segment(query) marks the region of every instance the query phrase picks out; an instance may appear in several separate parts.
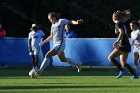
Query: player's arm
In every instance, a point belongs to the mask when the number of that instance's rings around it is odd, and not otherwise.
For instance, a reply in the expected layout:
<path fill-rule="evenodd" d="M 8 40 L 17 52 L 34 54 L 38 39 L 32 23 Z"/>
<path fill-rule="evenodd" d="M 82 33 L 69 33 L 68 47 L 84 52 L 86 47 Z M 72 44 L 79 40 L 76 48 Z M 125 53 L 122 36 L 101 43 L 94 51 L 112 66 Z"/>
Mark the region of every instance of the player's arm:
<path fill-rule="evenodd" d="M 119 35 L 116 42 L 113 44 L 113 47 L 116 47 L 122 38 L 123 36 L 123 32 L 122 28 L 119 28 L 118 31 L 119 31 Z"/>
<path fill-rule="evenodd" d="M 28 48 L 30 52 L 32 51 L 31 44 L 31 40 L 33 39 L 29 38 L 28 41 Z"/>
<path fill-rule="evenodd" d="M 80 24 L 84 22 L 83 19 L 80 19 L 76 21 L 75 20 L 71 20 L 70 19 L 69 24 L 76 25 Z"/>
<path fill-rule="evenodd" d="M 131 42 L 131 46 L 133 46 L 135 42 L 135 40 L 132 40 Z"/>
<path fill-rule="evenodd" d="M 137 49 L 140 45 L 140 40 L 136 46 Z"/>
<path fill-rule="evenodd" d="M 40 47 L 41 46 L 43 45 L 51 40 L 53 36 L 52 33 L 51 33 L 49 37 L 40 43 Z"/>
<path fill-rule="evenodd" d="M 140 45 L 140 41 L 138 41 L 138 43 L 136 47 L 138 48 Z M 137 39 L 139 35 L 140 37 L 140 31 L 137 36 Z"/>
<path fill-rule="evenodd" d="M 135 42 L 136 41 L 132 38 L 133 36 L 131 31 L 131 33 L 131 46 L 133 46 Z"/>

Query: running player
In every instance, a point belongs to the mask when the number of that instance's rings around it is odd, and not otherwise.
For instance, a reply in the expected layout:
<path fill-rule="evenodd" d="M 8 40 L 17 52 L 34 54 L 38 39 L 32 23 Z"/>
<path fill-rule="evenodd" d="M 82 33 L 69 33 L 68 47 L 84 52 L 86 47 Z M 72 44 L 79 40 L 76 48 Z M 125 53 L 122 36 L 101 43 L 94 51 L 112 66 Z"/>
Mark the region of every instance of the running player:
<path fill-rule="evenodd" d="M 32 57 L 32 59 L 33 69 L 39 70 L 38 69 L 38 56 L 40 49 L 40 45 L 39 45 L 42 41 L 42 37 L 45 35 L 42 30 L 39 30 L 37 25 L 36 24 L 32 24 L 32 26 L 30 30 L 32 31 L 30 32 L 28 37 L 28 41 L 29 55 L 33 56 Z"/>
<path fill-rule="evenodd" d="M 132 31 L 131 34 L 131 40 L 132 38 L 131 42 L 132 40 L 131 45 L 134 45 L 133 54 L 133 58 L 135 66 L 136 71 L 139 76 L 140 74 L 140 65 L 139 67 L 140 63 L 139 65 L 140 57 L 140 32 L 139 28 L 140 24 L 136 21 L 132 21 L 130 24 L 130 27 Z M 139 61 L 138 62 L 138 60 L 139 60 Z"/>
<path fill-rule="evenodd" d="M 133 76 L 130 78 L 133 79 L 139 78 L 137 74 L 136 74 L 131 66 L 127 63 L 126 62 L 126 61 L 128 57 L 128 55 L 131 50 L 131 45 L 130 45 L 128 36 L 127 29 L 124 23 L 130 18 L 130 10 L 126 10 L 124 11 L 120 11 L 114 12 L 112 17 L 113 21 L 115 24 L 115 33 L 117 34 L 117 38 L 116 43 L 115 41 L 113 45 L 114 49 L 110 54 L 108 57 L 108 60 L 112 62 L 119 70 L 120 71 L 118 76 L 116 77 L 117 79 L 123 76 L 125 72 L 125 68 L 124 70 L 125 67 Z M 119 63 L 115 58 L 117 57 L 120 56 L 120 62 L 122 64 L 119 64 Z"/>
<path fill-rule="evenodd" d="M 65 47 L 64 32 L 64 27 L 66 24 L 70 24 L 77 25 L 82 23 L 84 21 L 82 20 L 81 19 L 76 21 L 74 20 L 60 19 L 61 16 L 60 13 L 51 12 L 48 14 L 48 18 L 49 20 L 52 24 L 50 36 L 39 45 L 41 46 L 45 44 L 45 43 L 51 41 L 49 40 L 53 39 L 53 48 L 49 51 L 47 52 L 43 61 L 41 65 L 39 70 L 38 71 L 39 75 L 49 64 L 50 60 L 50 58 L 53 56 L 57 55 L 59 59 L 63 62 L 65 62 L 73 65 L 77 67 L 76 68 L 78 69 L 78 72 L 80 72 L 80 67 L 81 63 L 80 62 L 76 62 L 69 58 L 66 58 L 65 55 L 64 51 Z"/>

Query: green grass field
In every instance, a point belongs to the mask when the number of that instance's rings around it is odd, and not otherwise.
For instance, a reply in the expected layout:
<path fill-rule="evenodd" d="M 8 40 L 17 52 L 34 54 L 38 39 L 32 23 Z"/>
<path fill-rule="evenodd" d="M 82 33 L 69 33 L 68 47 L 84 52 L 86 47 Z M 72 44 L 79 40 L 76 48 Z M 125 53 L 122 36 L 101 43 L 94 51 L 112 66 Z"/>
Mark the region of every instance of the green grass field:
<path fill-rule="evenodd" d="M 29 70 L 27 67 L 23 68 L 12 68 L 10 67 L 5 69 L 0 69 L 0 93 L 140 93 L 140 79 L 131 80 L 129 74 L 127 74 L 123 77 L 119 79 L 117 79 L 115 78 L 118 73 L 118 70 L 114 68 L 94 68 L 91 70 L 86 67 L 83 67 L 82 71 L 79 73 L 78 74 L 74 68 L 66 67 L 49 67 L 49 68 L 45 70 L 44 75 L 37 78 L 31 79 L 28 75 Z"/>

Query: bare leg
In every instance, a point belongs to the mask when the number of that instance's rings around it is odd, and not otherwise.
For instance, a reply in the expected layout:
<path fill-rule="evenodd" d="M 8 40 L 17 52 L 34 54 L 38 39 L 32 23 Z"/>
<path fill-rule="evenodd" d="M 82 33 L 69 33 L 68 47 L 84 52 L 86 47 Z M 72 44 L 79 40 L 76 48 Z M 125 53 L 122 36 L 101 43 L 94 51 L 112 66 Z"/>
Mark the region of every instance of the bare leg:
<path fill-rule="evenodd" d="M 44 59 L 42 63 L 41 64 L 39 71 L 40 73 L 44 71 L 44 69 L 48 66 L 50 62 L 50 58 L 53 56 L 57 55 L 58 53 L 56 50 L 52 49 L 48 52 L 46 53 L 48 54 L 46 54 Z"/>
<path fill-rule="evenodd" d="M 35 65 L 35 58 L 33 54 L 32 56 L 32 63 L 34 67 Z"/>
<path fill-rule="evenodd" d="M 65 57 L 65 53 L 63 52 L 61 52 L 59 56 L 58 54 L 58 58 L 63 62 L 66 62 L 70 64 L 75 65 L 80 64 L 76 62 L 69 58 L 67 58 Z"/>
<path fill-rule="evenodd" d="M 114 64 L 119 70 L 119 71 L 123 71 L 123 69 L 119 63 L 115 58 L 121 55 L 122 53 L 122 52 L 116 49 L 114 49 L 110 54 L 108 57 L 108 60 Z"/>
<path fill-rule="evenodd" d="M 134 71 L 130 65 L 126 63 L 126 61 L 128 57 L 128 53 L 124 53 L 120 55 L 120 61 L 123 67 L 125 67 L 132 75 L 136 75 Z"/>
<path fill-rule="evenodd" d="M 79 73 L 81 69 L 80 68 L 81 63 L 78 63 L 69 58 L 66 58 L 64 52 L 61 52 L 59 56 L 58 54 L 58 58 L 63 62 L 66 62 L 75 66 L 76 66 L 76 67 L 78 70 Z"/>
<path fill-rule="evenodd" d="M 133 58 L 135 66 L 135 67 L 137 74 L 140 74 L 140 70 L 139 61 L 139 54 L 136 52 L 133 53 Z"/>
<path fill-rule="evenodd" d="M 38 67 L 38 55 L 35 55 L 35 66 Z"/>
<path fill-rule="evenodd" d="M 136 52 L 134 52 L 133 55 L 134 64 L 137 65 L 138 65 L 139 54 Z"/>

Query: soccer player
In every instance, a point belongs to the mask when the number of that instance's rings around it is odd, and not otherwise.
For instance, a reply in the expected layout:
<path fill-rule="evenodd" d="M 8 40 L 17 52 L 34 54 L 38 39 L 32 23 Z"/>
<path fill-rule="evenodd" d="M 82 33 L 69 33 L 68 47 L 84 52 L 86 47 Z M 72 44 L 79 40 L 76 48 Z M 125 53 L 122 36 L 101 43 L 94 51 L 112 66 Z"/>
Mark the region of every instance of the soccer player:
<path fill-rule="evenodd" d="M 38 56 L 41 48 L 39 44 L 42 42 L 42 38 L 45 34 L 44 35 L 43 31 L 38 29 L 39 28 L 36 24 L 32 24 L 32 27 L 30 28 L 31 32 L 30 32 L 28 37 L 28 41 L 29 55 L 33 56 L 32 57 L 32 59 L 33 69 L 38 70 Z"/>
<path fill-rule="evenodd" d="M 113 45 L 114 49 L 110 54 L 108 57 L 108 60 L 112 62 L 119 70 L 120 71 L 117 77 L 116 77 L 117 79 L 122 77 L 125 73 L 125 69 L 123 68 L 125 68 L 132 74 L 130 75 L 134 75 L 130 78 L 133 79 L 139 78 L 137 74 L 136 74 L 131 66 L 127 63 L 126 62 L 126 61 L 128 57 L 128 55 L 131 50 L 131 46 L 129 42 L 129 39 L 127 33 L 128 35 L 127 30 L 127 28 L 124 23 L 130 18 L 130 10 L 126 10 L 124 11 L 120 11 L 114 12 L 112 17 L 113 21 L 115 24 L 115 33 L 117 34 L 117 38 L 116 43 L 115 41 Z M 119 64 L 119 63 L 115 58 L 117 57 L 120 56 L 120 62 L 122 64 Z"/>
<path fill-rule="evenodd" d="M 131 39 L 131 45 L 134 45 L 133 54 L 133 59 L 135 66 L 136 71 L 139 76 L 140 74 L 140 63 L 139 65 L 140 57 L 140 32 L 139 28 L 140 24 L 136 21 L 132 21 L 130 24 L 130 27 L 132 31 L 131 33 L 131 37 L 132 41 Z M 138 60 L 139 60 L 139 61 L 138 62 Z"/>
<path fill-rule="evenodd" d="M 48 18 L 49 20 L 52 24 L 50 36 L 41 43 L 40 46 L 44 45 L 45 43 L 51 41 L 49 40 L 53 39 L 53 48 L 51 50 L 47 52 L 43 61 L 41 65 L 39 70 L 38 71 L 39 75 L 49 64 L 50 60 L 50 58 L 53 56 L 57 55 L 59 59 L 63 62 L 65 62 L 73 65 L 76 66 L 77 70 L 78 68 L 78 72 L 80 71 L 80 67 L 81 63 L 80 62 L 76 62 L 69 58 L 66 58 L 65 55 L 64 51 L 65 47 L 64 32 L 64 27 L 66 24 L 70 24 L 77 25 L 82 23 L 84 21 L 82 20 L 81 19 L 76 21 L 74 20 L 61 19 L 61 17 L 60 13 L 51 12 L 48 14 Z"/>

